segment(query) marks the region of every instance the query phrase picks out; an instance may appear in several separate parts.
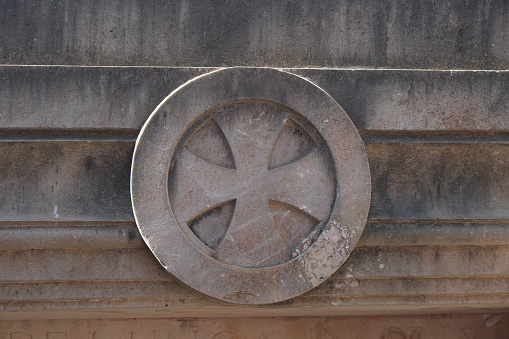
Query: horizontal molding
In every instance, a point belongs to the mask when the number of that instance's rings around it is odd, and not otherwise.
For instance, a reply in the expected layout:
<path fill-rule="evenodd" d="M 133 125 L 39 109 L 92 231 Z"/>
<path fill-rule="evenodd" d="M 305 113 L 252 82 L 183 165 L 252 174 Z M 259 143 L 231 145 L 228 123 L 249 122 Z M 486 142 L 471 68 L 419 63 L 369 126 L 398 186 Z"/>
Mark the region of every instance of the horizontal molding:
<path fill-rule="evenodd" d="M 360 247 L 355 249 L 345 263 L 330 279 L 362 278 L 377 279 L 387 278 L 412 279 L 445 277 L 454 278 L 508 276 L 507 265 L 509 258 L 509 250 L 507 246 L 409 246 L 405 247 Z M 27 282 L 67 281 L 165 281 L 172 278 L 162 267 L 148 248 L 110 249 L 106 250 L 88 249 L 31 250 L 27 251 L 0 251 L 0 264 L 3 270 L 0 281 L 16 283 Z"/>
<path fill-rule="evenodd" d="M 80 129 L 56 128 L 0 128 L 0 142 L 34 142 L 36 141 L 40 142 L 71 141 L 94 142 L 113 142 L 118 141 L 135 142 L 140 129 L 114 129 L 92 128 Z"/>
<path fill-rule="evenodd" d="M 0 221 L 29 221 L 33 220 L 58 223 L 91 221 L 95 222 L 106 221 L 118 222 L 133 221 L 129 183 L 131 160 L 134 147 L 134 141 L 116 141 L 88 141 L 42 141 L 0 142 L 0 192 Z"/>
<path fill-rule="evenodd" d="M 370 211 L 370 219 L 508 219 L 507 198 L 509 194 L 509 166 L 509 144 L 496 143 L 388 143 L 365 143 L 370 166 L 372 186 L 372 197 Z"/>
<path fill-rule="evenodd" d="M 20 300 L 19 290 L 21 290 L 23 300 L 70 300 L 74 301 L 92 299 L 98 300 L 103 299 L 122 299 L 187 297 L 194 296 L 195 293 L 190 289 L 181 285 L 174 280 L 169 279 L 165 281 L 81 281 L 65 282 L 51 281 L 31 283 L 4 283 L 0 282 L 0 302 Z"/>
<path fill-rule="evenodd" d="M 284 69 L 307 78 L 329 93 L 345 110 L 362 134 L 366 135 L 383 131 L 394 133 L 410 131 L 434 133 L 438 131 L 467 131 L 477 135 L 484 132 L 488 134 L 509 131 L 509 72 L 475 71 L 438 71 L 315 69 Z M 27 130 L 37 134 L 36 129 L 68 131 L 79 134 L 78 129 L 94 129 L 135 131 L 140 129 L 152 111 L 167 95 L 190 79 L 214 69 L 209 68 L 107 67 L 20 67 L 0 66 L 0 125 L 3 131 L 10 129 Z"/>
<path fill-rule="evenodd" d="M 104 142 L 114 142 L 118 141 L 131 142 L 135 142 L 140 131 L 139 129 L 120 128 L 110 128 L 108 129 L 98 128 L 0 128 L 0 142 L 54 142 L 59 141 Z M 382 130 L 360 130 L 359 133 L 364 143 L 500 143 L 504 144 L 509 143 L 509 131 L 470 131 L 460 130 L 438 131 L 406 130 L 402 131 Z"/>
<path fill-rule="evenodd" d="M 450 320 L 449 316 L 457 320 L 457 313 L 494 314 L 506 312 L 507 308 L 506 300 L 508 295 L 498 295 L 422 296 L 364 297 L 328 297 L 312 298 L 298 297 L 282 305 L 257 306 L 237 306 L 229 304 L 219 304 L 213 300 L 204 296 L 185 298 L 157 298 L 90 300 L 56 300 L 50 301 L 40 300 L 1 302 L 2 318 L 6 320 L 47 319 L 69 319 L 69 317 L 83 319 L 114 319 L 129 318 L 132 325 L 132 317 L 146 322 L 145 318 L 175 318 L 188 322 L 188 318 L 194 319 L 201 317 L 212 318 L 216 324 L 218 317 L 257 317 L 261 319 L 269 317 L 302 317 L 382 315 L 431 315 L 435 320 L 439 311 L 441 319 Z M 365 326 L 364 318 L 359 326 Z M 450 322 L 443 325 L 449 326 Z"/>
<path fill-rule="evenodd" d="M 383 247 L 428 246 L 504 246 L 509 245 L 509 220 L 499 220 L 494 223 L 484 220 L 463 220 L 459 222 L 449 222 L 445 220 L 438 220 L 394 222 L 389 221 L 371 220 L 366 226 L 357 247 Z M 75 249 L 98 250 L 145 248 L 144 243 L 135 224 L 130 222 L 123 225 L 109 224 L 105 221 L 98 225 L 89 225 L 83 224 L 54 226 L 50 225 L 10 225 L 4 221 L 0 226 L 0 251 L 55 250 Z"/>
<path fill-rule="evenodd" d="M 372 186 L 372 196 L 369 220 L 434 219 L 445 220 L 454 219 L 509 219 L 507 200 L 509 193 L 509 143 L 446 143 L 424 142 L 417 143 L 367 142 L 365 146 L 370 166 Z M 88 222 L 133 222 L 129 182 L 134 141 L 49 141 L 44 142 L 36 141 L 0 142 L 0 192 L 0 223 L 13 221 L 23 223 L 31 220 L 45 223 Z"/>
<path fill-rule="evenodd" d="M 509 131 L 463 131 L 459 130 L 441 131 L 423 131 L 417 130 L 399 131 L 377 130 L 361 130 L 359 132 L 364 143 L 494 143 L 505 144 L 509 143 Z"/>
<path fill-rule="evenodd" d="M 416 279 L 401 278 L 361 279 L 350 278 L 342 279 L 335 278 L 327 280 L 319 287 L 307 292 L 302 299 L 311 299 L 325 297 L 331 300 L 341 297 L 348 298 L 362 297 L 366 299 L 370 297 L 377 297 L 394 298 L 395 296 L 406 297 L 420 296 L 421 298 L 443 296 L 451 298 L 459 296 L 509 296 L 509 284 L 508 277 L 500 277 L 438 278 Z M 197 298 L 201 295 L 171 279 L 164 281 L 83 281 L 61 282 L 57 281 L 6 283 L 0 282 L 0 303 L 12 301 L 49 301 L 66 300 L 76 302 L 91 299 L 96 300 L 129 299 L 133 300 L 143 299 Z M 280 305 L 284 308 L 284 302 Z M 482 290 L 478 289 L 482 285 Z"/>
<path fill-rule="evenodd" d="M 127 226 L 26 226 L 0 227 L 0 251 L 15 251 L 41 249 L 49 249 L 53 250 L 64 249 L 89 249 L 101 250 L 131 248 L 142 248 L 144 244 L 135 225 Z"/>
<path fill-rule="evenodd" d="M 409 246 L 405 247 L 360 247 L 355 250 L 344 265 L 338 270 L 334 277 L 347 277 L 360 278 L 364 277 L 381 278 L 426 278 L 441 277 L 445 278 L 460 277 L 470 277 L 483 276 L 488 277 L 507 276 L 507 260 L 509 260 L 509 252 L 507 246 Z"/>
<path fill-rule="evenodd" d="M 386 312 L 404 311 L 435 312 L 438 306 L 442 312 L 456 308 L 479 312 L 481 308 L 500 309 L 508 306 L 505 302 L 509 296 L 509 277 L 507 271 L 509 252 L 506 246 L 490 247 L 435 247 L 415 246 L 410 248 L 360 248 L 354 251 L 345 264 L 331 277 L 318 287 L 297 298 L 267 307 L 253 306 L 238 306 L 218 301 L 198 293 L 178 282 L 162 269 L 148 250 L 72 250 L 0 252 L 0 264 L 2 268 L 0 283 L 0 311 L 66 310 L 79 314 L 88 310 L 116 311 L 120 318 L 123 313 L 136 314 L 142 312 L 146 316 L 157 310 L 169 316 L 191 312 L 195 316 L 208 314 L 215 316 L 227 314 L 236 315 L 240 312 L 255 315 L 257 310 L 265 310 L 276 315 L 285 315 L 281 312 L 296 310 L 300 315 L 335 314 L 380 312 L 376 306 L 383 306 Z"/>
<path fill-rule="evenodd" d="M 322 1 L 318 7 L 315 2 L 308 0 L 292 3 L 268 1 L 254 2 L 244 0 L 232 3 L 164 2 L 133 0 L 128 1 L 112 0 L 107 3 L 97 4 L 89 0 L 80 2 L 61 0 L 55 6 L 47 0 L 35 3 L 27 8 L 20 0 L 1 3 L 0 29 L 3 33 L 0 63 L 48 64 L 209 66 L 246 65 L 278 67 L 323 66 L 366 66 L 422 68 L 488 68 L 507 69 L 509 64 L 506 34 L 508 27 L 506 16 L 508 9 L 505 2 L 477 1 L 466 7 L 462 1 L 416 3 L 400 0 L 381 1 L 372 0 L 364 1 L 361 6 L 354 2 Z"/>
<path fill-rule="evenodd" d="M 49 281 L 115 281 L 128 280 L 132 281 L 165 280 L 169 278 L 168 274 L 159 264 L 148 248 L 134 249 L 114 249 L 100 250 L 93 248 L 89 250 L 75 249 L 38 250 L 4 252 L 0 252 L 0 263 L 4 270 L 1 277 L 0 281 L 13 283 L 24 281 L 40 282 Z"/>
<path fill-rule="evenodd" d="M 55 220 L 51 221 L 47 220 L 4 220 L 0 220 L 0 229 L 3 227 L 7 228 L 16 227 L 50 227 L 57 226 L 62 228 L 69 227 L 116 227 L 116 226 L 128 228 L 131 226 L 135 226 L 135 222 L 133 220 L 129 221 L 107 220 L 89 220 L 85 221 L 81 220 L 70 220 L 66 221 L 62 220 Z"/>
<path fill-rule="evenodd" d="M 455 277 L 417 278 L 387 278 L 371 279 L 367 278 L 357 279 L 353 278 L 345 279 L 341 279 L 333 278 L 324 282 L 324 285 L 309 292 L 306 296 L 313 297 L 325 297 L 329 296 L 336 297 L 358 297 L 361 289 L 363 297 L 391 297 L 398 296 L 405 297 L 420 296 L 424 298 L 434 296 L 445 296 L 449 297 L 473 295 L 509 295 L 509 283 L 508 276 L 501 276 L 497 277 Z M 482 290 L 478 289 L 482 285 Z"/>
<path fill-rule="evenodd" d="M 370 221 L 366 226 L 362 236 L 358 245 L 359 247 L 410 246 L 501 246 L 509 245 L 509 220 L 502 220 L 498 223 L 490 223 L 478 220 L 474 222 L 467 220 L 455 223 L 451 223 L 446 220 L 432 220 L 432 221 L 412 223 L 392 223 L 389 221 Z"/>
<path fill-rule="evenodd" d="M 67 68 L 110 69 L 167 69 L 193 69 L 204 70 L 210 72 L 216 70 L 225 68 L 238 67 L 261 68 L 272 68 L 284 71 L 295 72 L 306 70 L 335 71 L 346 71 L 355 72 L 359 71 L 378 72 L 388 72 L 399 71 L 406 72 L 455 73 L 509 73 L 509 69 L 476 69 L 460 68 L 456 69 L 450 68 L 443 69 L 431 68 L 398 68 L 382 67 L 354 66 L 346 67 L 342 66 L 334 67 L 307 66 L 297 67 L 258 66 L 250 65 L 216 66 L 205 67 L 195 66 L 140 65 L 100 65 L 66 64 L 0 64 L 0 68 Z"/>
<path fill-rule="evenodd" d="M 345 110 L 361 133 L 368 134 L 373 131 L 387 131 L 395 133 L 410 131 L 437 133 L 437 132 L 466 131 L 476 133 L 504 131 L 509 130 L 509 95 L 507 91 L 507 81 L 503 80 L 509 73 L 467 72 L 373 71 L 346 71 L 298 69 L 291 71 L 308 79 L 330 94 Z"/>

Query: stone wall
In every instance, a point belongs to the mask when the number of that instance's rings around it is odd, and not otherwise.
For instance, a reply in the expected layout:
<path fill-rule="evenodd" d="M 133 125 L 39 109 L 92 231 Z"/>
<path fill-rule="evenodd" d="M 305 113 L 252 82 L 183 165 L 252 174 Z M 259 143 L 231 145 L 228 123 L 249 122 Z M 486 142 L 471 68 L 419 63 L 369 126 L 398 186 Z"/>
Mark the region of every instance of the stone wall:
<path fill-rule="evenodd" d="M 0 2 L 0 319 L 63 318 L 276 316 L 320 316 L 474 312 L 496 313 L 507 311 L 509 258 L 509 3 L 502 1 L 332 1 L 140 1 L 15 0 Z M 177 87 L 196 76 L 228 66 L 255 66 L 282 69 L 307 78 L 330 94 L 351 117 L 365 144 L 371 170 L 372 199 L 368 223 L 358 246 L 344 265 L 321 286 L 295 299 L 269 306 L 236 306 L 211 299 L 177 283 L 159 264 L 139 235 L 132 213 L 129 191 L 130 166 L 134 144 L 140 128 L 158 103 Z M 15 338 L 4 333 L 24 332 L 21 322 L 3 322 L 0 326 L 0 338 Z M 416 339 L 412 332 L 421 325 L 402 325 L 404 336 Z M 71 322 L 62 323 L 62 333 L 78 325 Z M 230 325 L 217 325 L 217 332 L 228 331 Z M 377 337 L 388 326 L 376 325 Z M 466 325 L 470 316 L 461 316 L 459 322 Z M 475 321 L 486 327 L 481 315 Z M 423 337 L 437 337 L 422 330 Z M 439 320 L 426 318 L 426 324 Z"/>

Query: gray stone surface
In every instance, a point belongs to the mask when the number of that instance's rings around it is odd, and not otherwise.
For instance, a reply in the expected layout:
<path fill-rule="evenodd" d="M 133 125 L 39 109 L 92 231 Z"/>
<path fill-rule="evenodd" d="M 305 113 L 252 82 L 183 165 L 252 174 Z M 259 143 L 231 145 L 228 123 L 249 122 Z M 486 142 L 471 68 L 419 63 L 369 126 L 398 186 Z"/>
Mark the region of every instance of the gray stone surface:
<path fill-rule="evenodd" d="M 361 133 L 377 131 L 424 131 L 428 133 L 454 135 L 452 132 L 464 131 L 466 136 L 481 136 L 509 130 L 509 72 L 435 71 L 411 71 L 381 70 L 289 69 L 288 71 L 308 78 L 327 92 L 343 107 Z M 49 132 L 58 133 L 58 129 L 72 129 L 66 134 L 71 135 L 78 129 L 108 130 L 107 137 L 125 129 L 133 138 L 153 110 L 169 93 L 188 80 L 214 69 L 138 67 L 24 67 L 0 66 L 0 120 L 1 132 L 8 133 L 11 128 L 28 129 L 32 134 L 37 126 L 47 138 Z"/>
<path fill-rule="evenodd" d="M 321 1 L 122 1 L 15 0 L 0 2 L 0 268 L 0 338 L 24 338 L 29 334 L 50 338 L 71 337 L 97 329 L 97 339 L 114 331 L 119 336 L 169 338 L 174 332 L 184 337 L 190 332 L 207 338 L 217 334 L 242 336 L 291 333 L 327 337 L 317 329 L 323 328 L 332 336 L 357 329 L 365 330 L 360 337 L 445 338 L 505 338 L 508 331 L 489 312 L 507 312 L 509 260 L 507 196 L 509 121 L 508 4 L 504 1 Z M 210 299 L 176 282 L 158 263 L 137 234 L 129 203 L 129 165 L 134 142 L 141 126 L 160 101 L 174 89 L 194 77 L 222 66 L 274 66 L 308 78 L 329 93 L 346 111 L 366 143 L 373 179 L 371 214 L 359 245 L 344 265 L 326 283 L 291 301 L 266 307 L 236 307 Z M 49 322 L 33 323 L 27 319 L 110 318 L 114 317 L 214 317 L 206 320 L 152 320 Z M 337 325 L 337 320 L 300 318 L 283 324 L 281 317 L 339 315 L 372 314 L 378 318 L 345 319 L 350 326 Z M 380 314 L 420 313 L 435 314 L 427 319 L 398 317 L 392 322 Z M 488 312 L 487 316 L 442 316 L 447 312 Z M 280 318 L 221 320 L 248 315 Z M 276 332 L 262 332 L 271 325 Z M 246 335 L 240 323 L 251 331 Z"/>
<path fill-rule="evenodd" d="M 1 72 L 0 93 L 0 125 L 4 128 L 28 128 L 32 134 L 35 129 L 43 129 L 45 135 L 53 129 L 72 129 L 66 134 L 74 135 L 77 129 L 109 130 L 111 135 L 117 132 L 110 129 L 128 129 L 134 138 L 146 119 L 157 105 L 174 89 L 193 77 L 206 72 L 208 69 L 180 68 L 159 68 L 83 67 L 0 67 Z"/>
<path fill-rule="evenodd" d="M 53 221 L 32 223 L 22 222 L 4 222 L 2 226 L 2 236 L 0 240 L 0 247 L 5 251 L 73 249 L 93 249 L 97 250 L 106 249 L 143 248 L 145 245 L 134 222 L 64 222 L 57 226 Z M 395 220 L 372 220 L 366 225 L 357 247 L 410 246 L 501 246 L 509 244 L 509 231 L 506 226 L 505 220 L 489 220 L 493 223 L 483 220 L 430 220 L 399 221 Z"/>
<path fill-rule="evenodd" d="M 134 142 L 110 141 L 38 141 L 12 141 L 0 142 L 0 214 L 0 221 L 52 221 L 56 223 L 74 221 L 117 221 L 132 220 L 132 210 L 130 205 L 129 190 L 130 161 L 134 145 Z"/>
<path fill-rule="evenodd" d="M 372 206 L 370 212 L 370 219 L 424 219 L 428 218 L 449 219 L 508 219 L 507 199 L 509 192 L 509 183 L 506 179 L 509 175 L 509 144 L 505 142 L 495 143 L 465 142 L 408 142 L 398 140 L 398 142 L 367 143 L 366 148 L 370 162 L 373 184 Z"/>
<path fill-rule="evenodd" d="M 450 278 L 470 278 L 474 281 L 481 276 L 486 278 L 500 275 L 502 280 L 505 278 L 509 253 L 505 246 L 414 246 L 410 245 L 398 247 L 387 245 L 379 247 L 361 247 L 355 250 L 352 255 L 335 276 L 346 278 L 369 278 L 408 279 L 409 284 L 413 283 L 412 279 L 449 277 Z M 51 289 L 52 279 L 56 282 L 77 281 L 85 281 L 93 285 L 95 280 L 113 281 L 118 280 L 127 283 L 131 281 L 173 280 L 159 265 L 147 248 L 104 249 L 106 250 L 76 248 L 75 250 L 67 249 L 5 251 L 1 252 L 2 267 L 10 269 L 4 274 L 5 282 L 46 282 Z M 471 286 L 471 290 L 465 286 L 464 292 L 483 295 L 483 291 Z M 8 297 L 23 301 L 27 299 L 22 295 Z M 500 293 L 509 288 L 507 283 L 500 286 Z M 488 265 L 484 261 L 487 257 L 491 258 Z M 146 290 L 146 297 L 150 298 L 150 291 Z M 64 300 L 66 291 L 61 291 Z M 397 295 L 386 296 L 397 299 Z M 404 257 L 405 261 L 401 263 L 400 257 Z M 195 297 L 200 296 L 194 292 Z M 437 290 L 434 294 L 440 294 Z"/>
<path fill-rule="evenodd" d="M 1 2 L 0 7 L 0 63 L 17 64 L 128 65 L 205 66 L 333 67 L 356 66 L 403 68 L 503 69 L 509 66 L 509 44 L 507 39 L 509 6 L 505 1 L 473 1 L 466 4 L 463 0 L 443 1 L 394 0 L 381 2 L 376 0 L 350 1 L 329 0 L 318 3 L 312 0 L 292 1 L 256 1 L 244 0 L 218 3 L 214 1 L 111 0 L 98 2 L 65 0 L 51 1 L 20 0 Z"/>
<path fill-rule="evenodd" d="M 508 220 L 509 214 L 506 203 L 509 190 L 507 178 L 509 174 L 508 144 L 489 136 L 485 140 L 469 137 L 465 140 L 446 139 L 411 139 L 407 136 L 367 142 L 366 147 L 371 170 L 373 190 L 369 220 L 412 219 L 439 219 L 447 224 L 447 219 L 499 219 Z M 0 141 L 0 174 L 0 188 L 9 194 L 0 196 L 0 221 L 9 226 L 9 221 L 29 222 L 34 221 L 74 222 L 93 221 L 133 221 L 129 197 L 129 176 L 133 145 L 132 141 L 104 141 L 89 137 L 89 141 Z"/>

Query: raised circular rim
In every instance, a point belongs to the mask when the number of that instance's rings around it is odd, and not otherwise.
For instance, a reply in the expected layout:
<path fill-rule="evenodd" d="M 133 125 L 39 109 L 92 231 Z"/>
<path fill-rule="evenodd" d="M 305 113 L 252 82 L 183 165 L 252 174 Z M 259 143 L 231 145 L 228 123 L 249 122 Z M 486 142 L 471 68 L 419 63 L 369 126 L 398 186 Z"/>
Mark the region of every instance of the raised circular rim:
<path fill-rule="evenodd" d="M 131 172 L 131 197 L 135 219 L 143 239 L 164 268 L 176 278 L 196 290 L 218 299 L 241 304 L 265 304 L 287 300 L 314 288 L 335 272 L 346 260 L 360 238 L 366 222 L 370 204 L 371 186 L 369 166 L 363 143 L 355 126 L 337 102 L 318 86 L 299 76 L 283 71 L 265 68 L 244 68 L 236 67 L 217 70 L 197 77 L 179 87 L 163 100 L 146 121 L 136 141 Z M 318 129 L 329 148 L 336 170 L 336 197 L 330 218 L 317 240 L 301 255 L 280 265 L 259 269 L 234 267 L 220 262 L 208 256 L 196 248 L 184 234 L 174 219 L 168 197 L 167 177 L 173 152 L 184 131 L 211 108 L 219 104 L 241 99 L 261 99 L 271 101 L 287 106 L 306 118 Z"/>

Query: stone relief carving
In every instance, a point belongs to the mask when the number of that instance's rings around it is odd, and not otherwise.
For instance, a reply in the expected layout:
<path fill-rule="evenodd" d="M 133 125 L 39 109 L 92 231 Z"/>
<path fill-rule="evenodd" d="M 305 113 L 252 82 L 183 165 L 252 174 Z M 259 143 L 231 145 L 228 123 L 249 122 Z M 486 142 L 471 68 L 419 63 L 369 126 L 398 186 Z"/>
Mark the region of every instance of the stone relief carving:
<path fill-rule="evenodd" d="M 262 304 L 286 300 L 317 286 L 341 266 L 355 246 L 365 225 L 370 201 L 370 173 L 363 144 L 355 127 L 341 107 L 321 89 L 303 78 L 278 70 L 250 68 L 230 68 L 213 72 L 196 78 L 176 90 L 159 105 L 146 122 L 137 140 L 131 173 L 131 191 L 134 213 L 141 235 L 161 264 L 179 280 L 201 292 L 229 302 Z"/>
<path fill-rule="evenodd" d="M 232 266 L 248 268 L 261 268 L 283 264 L 305 251 L 320 234 L 331 213 L 335 190 L 335 173 L 329 149 L 317 130 L 311 126 L 306 126 L 313 137 L 296 122 L 309 125 L 301 116 L 285 107 L 274 103 L 256 100 L 246 100 L 231 103 L 208 112 L 204 122 L 200 121 L 191 127 L 190 136 L 177 146 L 169 172 L 169 196 L 175 219 L 185 233 L 189 228 L 201 242 L 194 244 L 214 258 Z"/>

